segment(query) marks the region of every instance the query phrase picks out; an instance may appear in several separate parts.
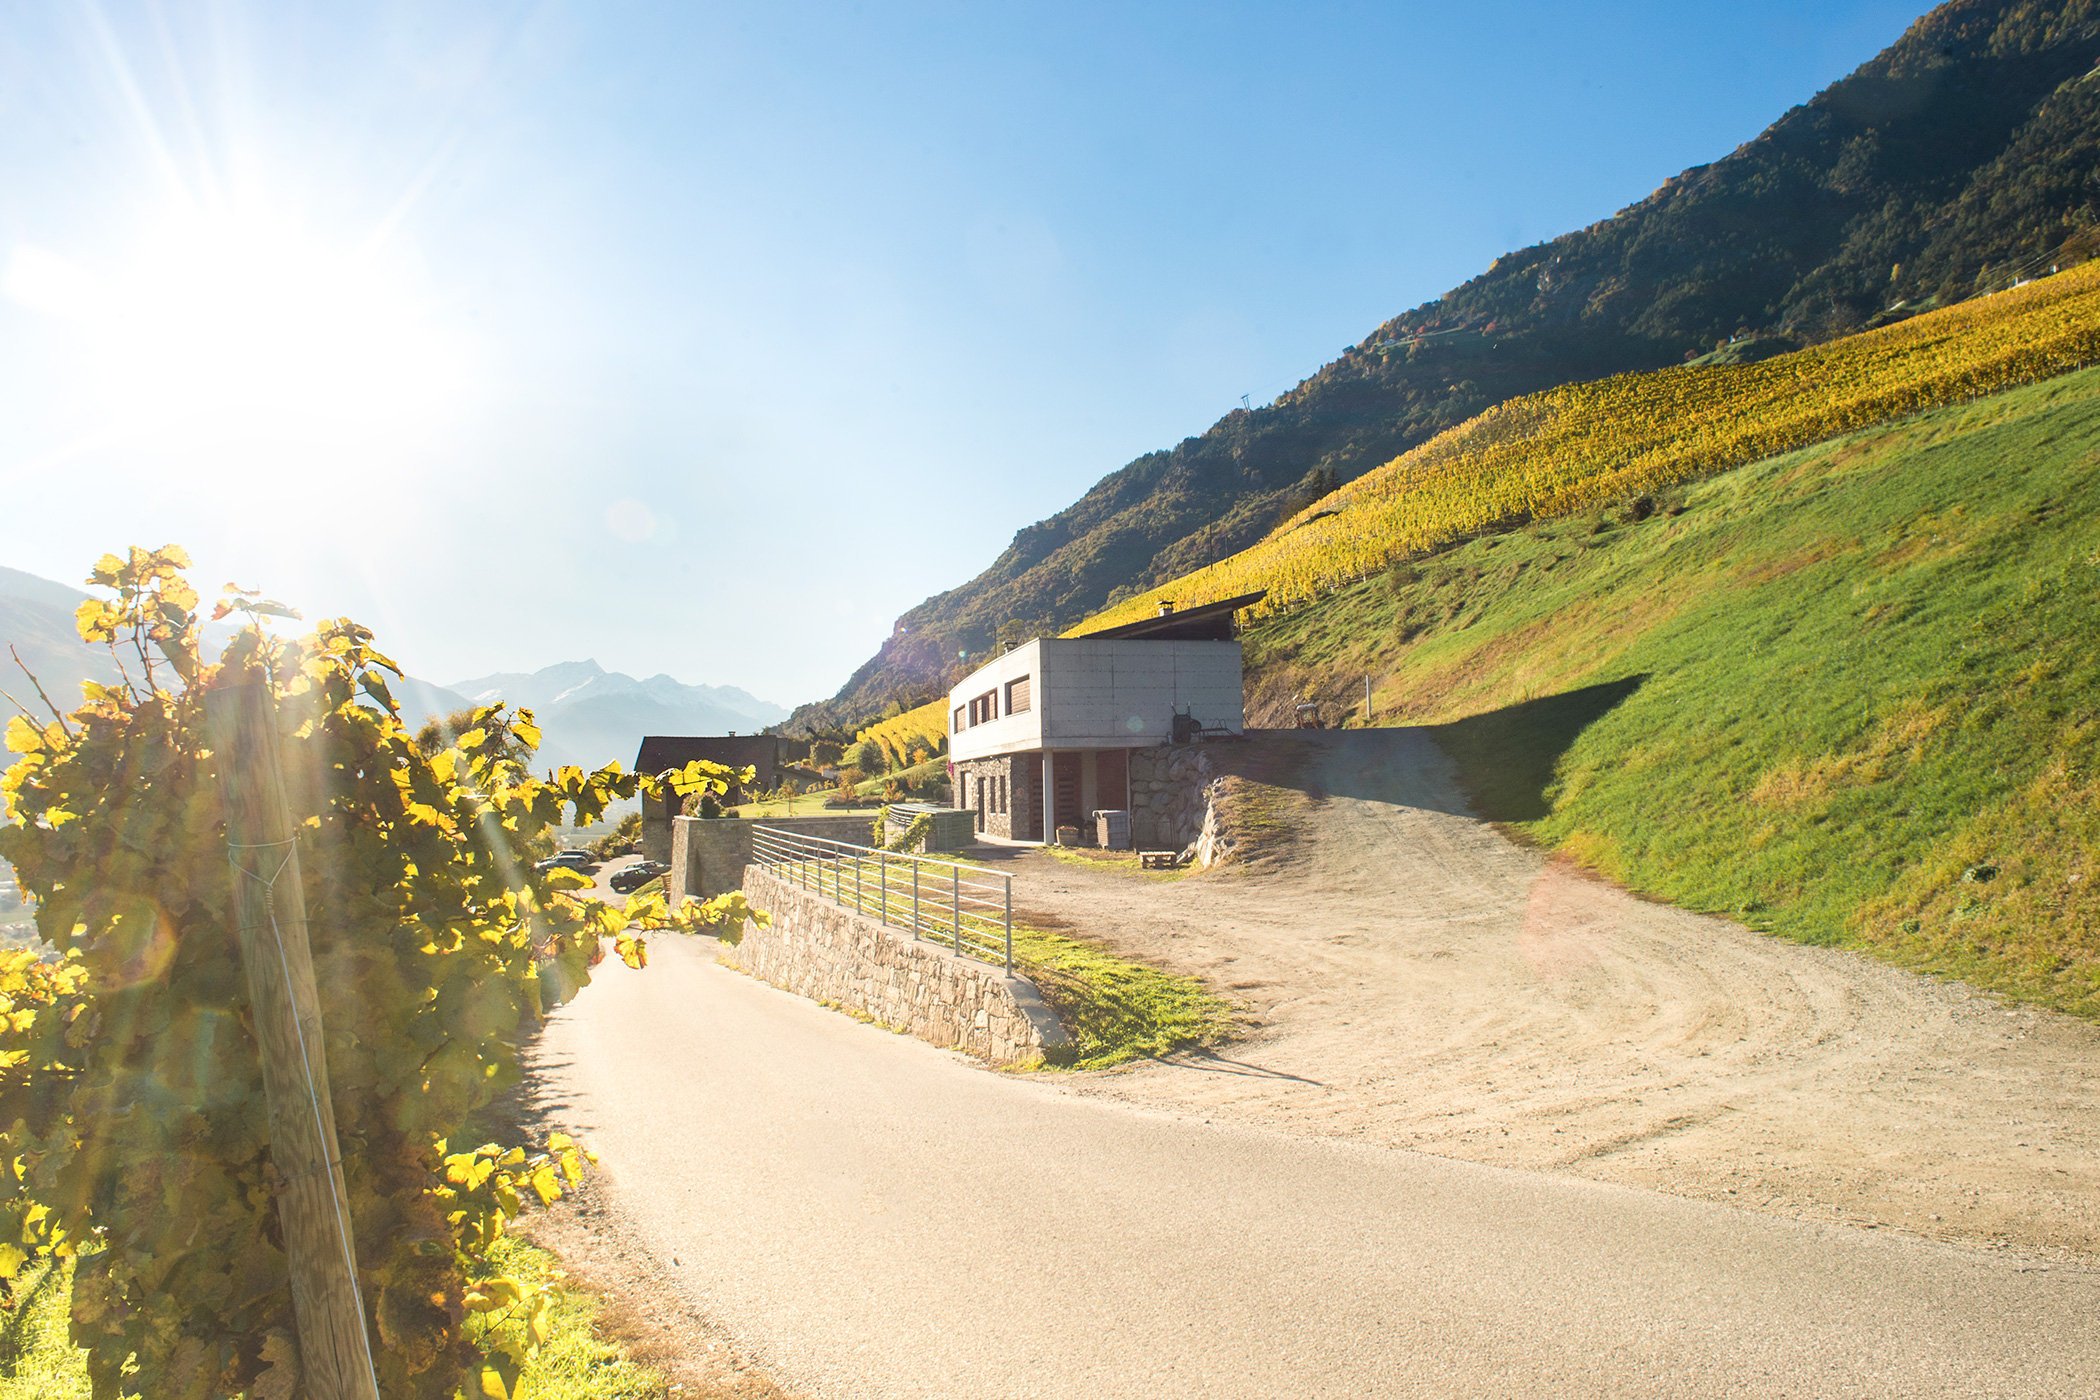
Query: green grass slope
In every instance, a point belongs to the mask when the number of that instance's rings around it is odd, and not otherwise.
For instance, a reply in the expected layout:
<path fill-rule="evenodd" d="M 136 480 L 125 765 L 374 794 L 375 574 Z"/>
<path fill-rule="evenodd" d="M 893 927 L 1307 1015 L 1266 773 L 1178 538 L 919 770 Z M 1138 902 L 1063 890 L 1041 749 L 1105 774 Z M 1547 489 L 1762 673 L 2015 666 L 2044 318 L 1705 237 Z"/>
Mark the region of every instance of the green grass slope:
<path fill-rule="evenodd" d="M 1635 889 L 1806 942 L 1866 947 L 1896 961 L 2088 1016 L 2100 1015 L 2100 776 L 2100 371 L 2087 371 L 1732 471 L 1680 492 L 1647 517 L 1600 514 L 1473 541 L 1249 632 L 1250 723 L 1275 722 L 1298 691 L 1361 711 L 1364 675 L 1375 678 L 1374 723 L 1435 723 L 1483 813 Z"/>

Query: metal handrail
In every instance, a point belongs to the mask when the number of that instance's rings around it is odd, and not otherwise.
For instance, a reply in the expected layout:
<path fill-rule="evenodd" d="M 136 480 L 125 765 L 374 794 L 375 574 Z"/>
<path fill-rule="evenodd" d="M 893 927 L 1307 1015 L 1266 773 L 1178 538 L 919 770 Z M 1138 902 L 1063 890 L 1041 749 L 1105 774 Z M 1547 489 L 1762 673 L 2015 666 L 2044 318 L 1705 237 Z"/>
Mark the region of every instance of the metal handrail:
<path fill-rule="evenodd" d="M 1011 876 L 980 867 L 832 840 L 756 824 L 752 829 L 752 863 L 797 886 L 891 926 L 907 929 L 918 939 L 947 943 L 954 951 L 1013 969 Z"/>

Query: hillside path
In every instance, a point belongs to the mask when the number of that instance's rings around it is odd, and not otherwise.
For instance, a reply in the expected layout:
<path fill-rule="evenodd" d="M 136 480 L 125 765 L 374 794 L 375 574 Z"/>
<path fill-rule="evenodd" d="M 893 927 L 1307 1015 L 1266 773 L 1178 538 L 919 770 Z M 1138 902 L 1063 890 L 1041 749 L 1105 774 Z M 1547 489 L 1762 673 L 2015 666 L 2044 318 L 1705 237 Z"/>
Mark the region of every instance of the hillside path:
<path fill-rule="evenodd" d="M 539 1109 L 601 1153 L 610 1191 L 673 1287 L 736 1336 L 790 1392 L 812 1397 L 1024 1397 L 1040 1400 L 1497 1395 L 1512 1397 L 2081 1396 L 2100 1390 L 2100 1274 L 1910 1239 L 1783 1219 L 1621 1186 L 1153 1113 L 1013 1076 L 854 1021 L 715 965 L 712 941 L 657 938 L 644 973 L 609 962 L 587 993 L 556 1014 L 535 1048 Z"/>
<path fill-rule="evenodd" d="M 2021 1009 L 1848 952 L 1799 946 L 1717 919 L 1642 900 L 1511 842 L 1467 813 L 1450 760 L 1418 729 L 1263 734 L 1228 762 L 1296 792 L 1295 839 L 1255 860 L 1168 884 L 1009 850 L 1023 913 L 1202 978 L 1242 1002 L 1256 1027 L 1224 1051 L 1061 1080 L 1086 1097 L 1233 1124 L 1659 1189 L 1796 1217 L 2012 1247 L 2058 1258 L 2100 1256 L 2100 1028 L 2048 1012 Z"/>

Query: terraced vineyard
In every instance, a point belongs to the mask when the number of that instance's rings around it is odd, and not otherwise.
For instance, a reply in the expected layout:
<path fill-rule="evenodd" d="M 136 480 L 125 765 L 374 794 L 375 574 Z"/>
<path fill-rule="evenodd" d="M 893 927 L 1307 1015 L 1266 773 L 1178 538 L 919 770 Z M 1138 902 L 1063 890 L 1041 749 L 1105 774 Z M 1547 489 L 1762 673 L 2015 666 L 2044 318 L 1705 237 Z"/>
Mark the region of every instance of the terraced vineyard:
<path fill-rule="evenodd" d="M 946 730 L 945 700 L 938 699 L 921 706 L 857 732 L 856 743 L 872 740 L 881 746 L 889 758 L 892 768 L 901 769 L 916 761 L 911 755 L 918 753 L 933 755 L 943 751 Z"/>
<path fill-rule="evenodd" d="M 1163 598 L 1185 607 L 1266 588 L 1255 616 L 1271 614 L 1366 576 L 1398 556 L 1431 550 L 1496 527 L 1574 514 L 1620 502 L 1866 427 L 2055 376 L 2100 361 L 2100 262 L 2054 277 L 1800 352 L 1748 365 L 1676 368 L 1562 387 L 1508 401 L 1427 442 L 1308 507 L 1255 547 L 1113 607 L 1073 629 L 1083 631 L 1148 616 Z"/>

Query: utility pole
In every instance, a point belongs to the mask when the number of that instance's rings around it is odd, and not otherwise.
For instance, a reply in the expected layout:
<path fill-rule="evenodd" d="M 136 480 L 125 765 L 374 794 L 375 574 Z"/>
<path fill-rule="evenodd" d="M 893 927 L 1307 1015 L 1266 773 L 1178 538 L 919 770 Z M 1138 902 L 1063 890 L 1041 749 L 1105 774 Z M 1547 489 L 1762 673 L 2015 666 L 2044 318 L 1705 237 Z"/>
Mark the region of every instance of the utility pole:
<path fill-rule="evenodd" d="M 329 1091 L 322 1022 L 308 938 L 299 859 L 281 773 L 274 699 L 265 685 L 251 684 L 206 691 L 204 705 L 224 797 L 239 951 L 245 968 L 266 1094 L 271 1161 L 280 1179 L 278 1206 L 306 1388 L 314 1400 L 379 1400 L 357 1278 L 351 1218 Z"/>

